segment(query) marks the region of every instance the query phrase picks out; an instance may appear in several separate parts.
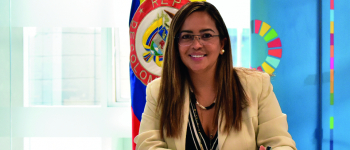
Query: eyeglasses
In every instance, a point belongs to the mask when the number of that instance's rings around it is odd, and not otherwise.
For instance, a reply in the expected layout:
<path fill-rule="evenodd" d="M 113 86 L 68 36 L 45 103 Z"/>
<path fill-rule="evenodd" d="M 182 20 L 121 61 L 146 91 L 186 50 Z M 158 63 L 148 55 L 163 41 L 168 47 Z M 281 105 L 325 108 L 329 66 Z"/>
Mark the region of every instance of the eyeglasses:
<path fill-rule="evenodd" d="M 201 45 L 209 45 L 213 43 L 214 38 L 220 36 L 218 35 L 213 35 L 210 33 L 204 33 L 199 35 L 195 35 L 187 33 L 182 33 L 177 37 L 178 39 L 178 41 L 179 45 L 184 46 L 188 46 L 192 45 L 195 37 L 197 37 L 199 42 L 200 42 Z"/>

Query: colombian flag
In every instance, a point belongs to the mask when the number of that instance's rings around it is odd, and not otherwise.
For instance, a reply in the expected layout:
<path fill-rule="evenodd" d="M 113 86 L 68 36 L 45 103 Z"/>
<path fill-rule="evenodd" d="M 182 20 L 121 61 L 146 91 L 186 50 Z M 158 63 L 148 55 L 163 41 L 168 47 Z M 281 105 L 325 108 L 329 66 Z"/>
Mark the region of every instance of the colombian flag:
<path fill-rule="evenodd" d="M 131 101 L 131 105 L 132 125 L 132 146 L 133 150 L 135 150 L 136 145 L 134 142 L 134 137 L 138 135 L 141 118 L 141 116 L 143 112 L 145 104 L 145 99 L 146 95 L 145 91 L 146 87 L 135 75 L 131 67 L 131 65 L 129 69 L 130 73 Z M 132 3 L 129 20 L 129 27 L 135 13 L 140 5 L 144 0 L 133 0 Z"/>

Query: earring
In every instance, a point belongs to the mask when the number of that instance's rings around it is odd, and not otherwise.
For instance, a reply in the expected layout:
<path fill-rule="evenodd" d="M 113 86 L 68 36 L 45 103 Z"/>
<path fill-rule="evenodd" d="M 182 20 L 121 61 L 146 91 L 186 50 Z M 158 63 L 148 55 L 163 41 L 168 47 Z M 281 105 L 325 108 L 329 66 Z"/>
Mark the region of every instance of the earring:
<path fill-rule="evenodd" d="M 222 54 L 226 51 L 224 49 L 221 50 Z"/>

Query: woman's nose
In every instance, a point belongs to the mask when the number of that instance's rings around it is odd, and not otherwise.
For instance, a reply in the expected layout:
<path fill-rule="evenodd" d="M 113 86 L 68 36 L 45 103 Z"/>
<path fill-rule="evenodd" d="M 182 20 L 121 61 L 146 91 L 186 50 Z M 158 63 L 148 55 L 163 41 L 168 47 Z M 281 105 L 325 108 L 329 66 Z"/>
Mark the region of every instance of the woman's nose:
<path fill-rule="evenodd" d="M 193 40 L 192 46 L 193 45 L 196 49 L 198 47 L 202 47 L 203 45 L 202 44 L 199 36 L 195 36 Z"/>

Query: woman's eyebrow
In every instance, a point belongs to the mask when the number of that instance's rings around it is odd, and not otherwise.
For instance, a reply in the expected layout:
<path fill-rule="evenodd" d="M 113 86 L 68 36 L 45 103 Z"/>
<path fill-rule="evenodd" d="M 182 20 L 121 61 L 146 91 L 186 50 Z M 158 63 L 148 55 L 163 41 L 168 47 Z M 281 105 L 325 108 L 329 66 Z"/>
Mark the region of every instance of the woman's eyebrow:
<path fill-rule="evenodd" d="M 193 31 L 189 30 L 183 30 L 179 33 L 187 32 L 185 33 L 193 33 Z"/>
<path fill-rule="evenodd" d="M 200 32 L 204 32 L 211 31 L 215 33 L 215 31 L 213 31 L 213 30 L 209 28 L 210 29 L 204 29 L 200 30 Z"/>
<path fill-rule="evenodd" d="M 199 32 L 201 33 L 209 31 L 216 33 L 211 29 L 209 28 L 207 29 L 201 29 Z M 188 33 L 193 33 L 193 31 L 189 30 L 183 30 L 179 32 L 181 33 L 185 32 Z"/>

